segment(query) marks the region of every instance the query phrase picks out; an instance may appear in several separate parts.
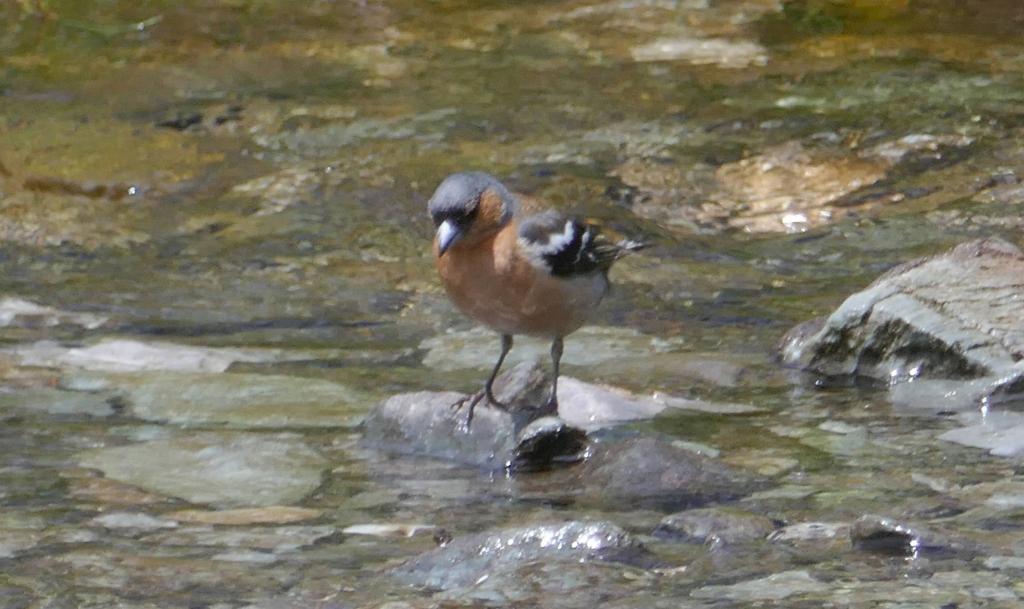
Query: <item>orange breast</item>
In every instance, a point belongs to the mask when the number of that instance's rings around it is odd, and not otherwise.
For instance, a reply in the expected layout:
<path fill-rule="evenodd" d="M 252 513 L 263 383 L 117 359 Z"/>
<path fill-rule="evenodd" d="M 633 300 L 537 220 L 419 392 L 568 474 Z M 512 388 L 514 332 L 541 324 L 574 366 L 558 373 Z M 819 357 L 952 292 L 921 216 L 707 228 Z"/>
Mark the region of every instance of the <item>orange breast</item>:
<path fill-rule="evenodd" d="M 569 334 L 584 324 L 607 290 L 607 279 L 600 273 L 565 279 L 553 277 L 536 268 L 516 251 L 517 225 L 513 222 L 489 238 L 470 244 L 457 243 L 442 257 L 436 259 L 437 268 L 449 296 L 459 309 L 467 315 L 503 334 L 525 334 L 552 338 Z"/>

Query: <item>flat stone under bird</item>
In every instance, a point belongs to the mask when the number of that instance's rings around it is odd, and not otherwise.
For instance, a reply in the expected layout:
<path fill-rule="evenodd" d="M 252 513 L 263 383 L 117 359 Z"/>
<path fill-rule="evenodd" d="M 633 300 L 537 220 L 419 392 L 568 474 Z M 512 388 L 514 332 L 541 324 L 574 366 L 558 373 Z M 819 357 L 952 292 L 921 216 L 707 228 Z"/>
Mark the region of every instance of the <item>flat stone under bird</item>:
<path fill-rule="evenodd" d="M 474 407 L 484 398 L 497 407 L 505 407 L 493 395 L 492 385 L 512 345 L 514 335 L 528 335 L 550 339 L 554 379 L 545 410 L 557 411 L 557 385 L 564 338 L 586 323 L 610 287 L 607 274 L 614 261 L 643 246 L 634 241 L 611 242 L 599 235 L 597 228 L 556 211 L 524 214 L 520 200 L 493 176 L 478 171 L 451 174 L 440 183 L 427 205 L 436 229 L 434 253 L 438 273 L 451 300 L 465 314 L 501 334 L 501 353 L 482 390 L 455 403 L 456 408 L 468 403 L 467 427 L 471 424 Z"/>

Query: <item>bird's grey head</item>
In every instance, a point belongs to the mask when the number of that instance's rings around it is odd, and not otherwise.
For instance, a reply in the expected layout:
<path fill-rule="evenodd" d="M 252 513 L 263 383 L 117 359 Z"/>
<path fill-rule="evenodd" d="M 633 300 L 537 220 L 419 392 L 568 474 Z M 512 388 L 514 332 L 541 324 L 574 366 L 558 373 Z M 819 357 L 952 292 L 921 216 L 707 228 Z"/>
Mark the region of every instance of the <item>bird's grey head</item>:
<path fill-rule="evenodd" d="M 437 188 L 428 203 L 428 210 L 437 230 L 438 255 L 442 255 L 458 241 L 469 238 L 485 236 L 499 229 L 507 223 L 517 211 L 518 202 L 502 183 L 492 176 L 482 172 L 460 172 L 447 176 Z"/>

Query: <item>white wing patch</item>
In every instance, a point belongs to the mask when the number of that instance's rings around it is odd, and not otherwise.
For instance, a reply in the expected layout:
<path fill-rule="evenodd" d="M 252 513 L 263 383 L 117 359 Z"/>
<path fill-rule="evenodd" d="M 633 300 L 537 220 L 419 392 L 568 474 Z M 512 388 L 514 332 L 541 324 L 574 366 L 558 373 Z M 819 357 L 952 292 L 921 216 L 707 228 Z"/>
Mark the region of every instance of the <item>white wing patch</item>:
<path fill-rule="evenodd" d="M 518 242 L 521 250 L 533 266 L 549 273 L 552 269 L 551 265 L 544 257 L 554 255 L 562 251 L 571 244 L 576 235 L 576 229 L 571 219 L 566 221 L 561 233 L 549 232 L 547 243 L 541 243 L 519 237 Z M 585 233 L 585 241 L 587 236 Z"/>
<path fill-rule="evenodd" d="M 575 230 L 572 220 L 566 220 L 562 234 L 552 233 L 550 236 L 547 244 L 539 249 L 544 254 L 555 254 L 561 251 L 570 244 L 575 236 Z"/>
<path fill-rule="evenodd" d="M 529 261 L 532 266 L 545 272 L 550 273 L 552 269 L 550 264 L 544 259 L 546 247 L 540 246 L 536 243 L 528 240 L 520 236 L 517 240 L 521 254 Z"/>
<path fill-rule="evenodd" d="M 590 247 L 592 238 L 592 234 L 589 226 L 587 226 L 582 236 L 580 246 L 578 249 L 575 260 L 575 264 L 579 264 L 584 254 Z"/>

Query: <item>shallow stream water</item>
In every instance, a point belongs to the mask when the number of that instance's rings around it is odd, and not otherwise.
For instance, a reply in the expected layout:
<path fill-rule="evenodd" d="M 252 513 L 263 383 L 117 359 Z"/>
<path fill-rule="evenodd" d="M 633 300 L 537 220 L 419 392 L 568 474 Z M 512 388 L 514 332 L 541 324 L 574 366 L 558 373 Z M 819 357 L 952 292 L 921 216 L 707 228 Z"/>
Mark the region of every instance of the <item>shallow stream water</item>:
<path fill-rule="evenodd" d="M 899 262 L 992 234 L 1023 246 L 1024 8 L 1015 0 L 614 0 L 607 2 L 84 2 L 21 0 L 0 5 L 0 608 L 232 608 L 497 606 L 578 607 L 1019 607 L 1024 601 L 1024 482 L 1019 461 L 936 439 L 957 424 L 950 416 L 902 411 L 880 385 L 855 379 L 826 381 L 780 367 L 775 343 L 794 324 L 822 314 Z M 768 542 L 736 552 L 651 537 L 663 513 L 601 498 L 575 501 L 545 487 L 543 474 L 508 477 L 434 461 L 385 455 L 360 446 L 357 423 L 376 401 L 400 391 L 475 389 L 499 344 L 453 311 L 433 275 L 425 201 L 443 176 L 465 168 L 492 172 L 515 189 L 602 223 L 607 231 L 649 240 L 652 247 L 613 269 L 614 288 L 591 328 L 567 340 L 565 374 L 636 391 L 755 406 L 748 414 L 672 412 L 630 426 L 643 434 L 662 434 L 773 480 L 772 487 L 734 505 L 784 523 L 848 523 L 867 513 L 925 524 L 973 550 L 897 557 L 857 551 L 842 542 Z M 345 533 L 353 524 L 426 524 L 455 537 L 495 527 L 572 519 L 607 519 L 636 535 L 660 558 L 659 569 L 600 563 L 565 568 L 529 563 L 513 576 L 446 591 L 416 588 L 391 577 L 389 568 L 436 545 L 432 532 L 405 537 Z M 304 510 L 236 514 L 234 523 L 208 521 L 210 511 L 281 505 Z"/>

